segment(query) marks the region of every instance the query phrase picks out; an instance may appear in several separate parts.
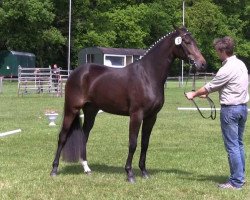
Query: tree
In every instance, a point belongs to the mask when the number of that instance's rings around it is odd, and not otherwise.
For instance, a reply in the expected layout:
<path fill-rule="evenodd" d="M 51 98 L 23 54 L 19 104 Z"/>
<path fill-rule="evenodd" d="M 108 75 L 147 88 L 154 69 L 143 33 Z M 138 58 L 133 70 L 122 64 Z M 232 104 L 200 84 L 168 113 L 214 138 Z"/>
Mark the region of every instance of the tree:
<path fill-rule="evenodd" d="M 73 0 L 72 4 L 71 53 L 71 62 L 73 66 L 77 66 L 78 53 L 82 48 L 94 46 L 138 48 L 148 48 L 156 41 L 167 33 L 173 30 L 173 25 L 181 26 L 182 22 L 182 1 L 170 0 Z M 39 66 L 46 66 L 49 64 L 56 63 L 60 66 L 66 66 L 67 61 L 68 45 L 67 41 L 68 35 L 69 5 L 69 1 L 47 0 L 27 0 L 23 1 L 15 0 L 10 1 L 2 0 L 0 3 L 0 24 L 2 28 L 0 31 L 0 50 L 7 49 L 22 51 L 29 51 L 36 54 Z M 250 36 L 250 5 L 247 4 L 247 0 L 186 0 L 186 12 L 185 19 L 187 28 L 192 32 L 208 62 L 209 66 L 208 71 L 216 71 L 220 65 L 219 61 L 212 46 L 212 42 L 214 38 L 229 35 L 233 37 L 237 43 L 237 53 L 243 60 L 249 64 L 250 46 L 249 42 Z"/>
<path fill-rule="evenodd" d="M 0 48 L 21 51 L 26 51 L 33 52 L 37 56 L 38 66 L 42 67 L 43 66 L 49 63 L 49 61 L 55 57 L 59 50 L 58 46 L 59 47 L 65 43 L 65 39 L 62 35 L 60 31 L 52 26 L 53 21 L 55 16 L 53 13 L 53 4 L 48 0 L 41 1 L 37 0 L 27 0 L 25 1 L 14 0 L 10 1 L 2 1 L 0 9 L 0 24 L 2 28 L 0 32 Z"/>
<path fill-rule="evenodd" d="M 215 38 L 222 37 L 226 35 L 233 37 L 237 45 L 236 52 L 246 63 L 249 62 L 250 49 L 248 32 L 249 28 L 249 15 L 250 11 L 248 12 L 247 0 L 186 0 L 186 17 L 187 25 L 192 32 L 195 36 L 198 41 L 200 47 L 206 58 L 208 62 L 208 71 L 217 71 L 221 65 L 213 48 L 212 43 Z"/>
<path fill-rule="evenodd" d="M 234 34 L 234 38 L 236 41 L 236 52 L 240 58 L 246 62 L 250 69 L 250 59 L 249 61 L 250 53 L 250 19 L 250 6 L 249 1 L 245 0 L 213 0 L 222 10 L 224 14 L 227 18 L 227 24 L 229 28 Z"/>
<path fill-rule="evenodd" d="M 191 7 L 187 7 L 186 11 L 187 15 L 186 20 L 187 18 L 187 25 L 192 33 L 193 33 L 208 63 L 208 71 L 216 71 L 220 66 L 220 62 L 217 57 L 212 44 L 214 39 L 226 35 L 234 35 L 232 31 L 228 28 L 227 23 L 227 18 L 222 12 L 220 8 L 211 2 L 203 0 L 193 2 Z"/>

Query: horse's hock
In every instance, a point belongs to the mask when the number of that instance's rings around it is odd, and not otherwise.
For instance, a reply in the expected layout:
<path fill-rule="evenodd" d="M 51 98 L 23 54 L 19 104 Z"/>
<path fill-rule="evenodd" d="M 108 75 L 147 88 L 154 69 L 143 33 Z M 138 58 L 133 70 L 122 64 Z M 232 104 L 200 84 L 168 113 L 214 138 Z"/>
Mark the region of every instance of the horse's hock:
<path fill-rule="evenodd" d="M 51 94 L 57 96 L 62 96 L 64 92 L 65 84 L 68 77 L 68 75 L 64 75 L 64 70 L 60 70 L 56 76 L 53 73 L 53 72 L 51 68 L 23 68 L 19 67 L 18 72 L 18 96 L 21 95 L 33 93 L 41 94 L 44 93 Z"/>

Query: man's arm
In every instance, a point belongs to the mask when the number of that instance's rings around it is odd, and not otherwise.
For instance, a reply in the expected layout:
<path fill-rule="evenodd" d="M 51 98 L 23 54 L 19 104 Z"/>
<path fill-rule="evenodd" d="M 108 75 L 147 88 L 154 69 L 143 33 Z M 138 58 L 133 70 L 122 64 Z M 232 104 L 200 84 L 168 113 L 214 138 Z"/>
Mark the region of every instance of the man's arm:
<path fill-rule="evenodd" d="M 200 97 L 204 98 L 205 97 L 209 94 L 205 87 L 204 86 L 195 91 L 189 92 L 188 92 L 185 94 L 187 98 L 187 99 L 191 100 L 196 97 L 198 97 L 196 96 Z"/>

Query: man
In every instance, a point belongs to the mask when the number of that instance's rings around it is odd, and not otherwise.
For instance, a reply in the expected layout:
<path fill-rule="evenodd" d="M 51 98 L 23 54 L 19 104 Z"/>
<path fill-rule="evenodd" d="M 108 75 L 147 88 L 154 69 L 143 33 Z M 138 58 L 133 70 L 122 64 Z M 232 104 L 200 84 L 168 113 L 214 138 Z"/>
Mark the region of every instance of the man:
<path fill-rule="evenodd" d="M 227 182 L 218 185 L 219 188 L 224 189 L 241 189 L 245 182 L 245 156 L 243 140 L 243 135 L 247 118 L 247 107 L 246 103 L 249 101 L 248 86 L 248 72 L 245 64 L 234 55 L 234 40 L 227 36 L 226 37 L 214 40 L 213 44 L 218 56 L 222 62 L 222 66 L 219 70 L 214 78 L 207 84 L 196 91 L 186 93 L 187 99 L 191 100 L 196 97 L 203 97 L 215 91 L 219 91 L 219 95 L 221 107 L 220 115 L 221 129 L 226 151 L 227 151 L 230 171 L 230 176 Z"/>
<path fill-rule="evenodd" d="M 58 92 L 58 85 L 60 77 L 60 70 L 57 66 L 57 64 L 54 64 L 52 70 L 52 82 L 54 83 L 55 91 Z"/>

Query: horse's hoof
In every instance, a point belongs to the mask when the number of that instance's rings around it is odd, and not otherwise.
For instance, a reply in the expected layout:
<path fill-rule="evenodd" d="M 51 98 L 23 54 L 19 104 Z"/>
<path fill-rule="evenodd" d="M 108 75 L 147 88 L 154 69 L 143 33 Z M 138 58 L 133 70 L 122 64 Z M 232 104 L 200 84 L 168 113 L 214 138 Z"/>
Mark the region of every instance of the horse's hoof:
<path fill-rule="evenodd" d="M 142 178 L 147 179 L 151 178 L 150 177 L 148 174 L 144 174 L 143 173 Z"/>
<path fill-rule="evenodd" d="M 51 171 L 50 176 L 53 177 L 57 176 L 58 170 L 58 168 L 57 167 L 53 167 Z"/>
<path fill-rule="evenodd" d="M 134 184 L 136 182 L 134 177 L 128 177 L 127 180 L 129 183 Z"/>
<path fill-rule="evenodd" d="M 87 175 L 92 175 L 92 172 L 90 171 L 84 173 Z"/>
<path fill-rule="evenodd" d="M 50 174 L 51 177 L 56 177 L 57 175 L 57 173 L 52 171 Z"/>
<path fill-rule="evenodd" d="M 151 178 L 150 177 L 148 173 L 142 173 L 142 178 L 147 179 Z"/>

